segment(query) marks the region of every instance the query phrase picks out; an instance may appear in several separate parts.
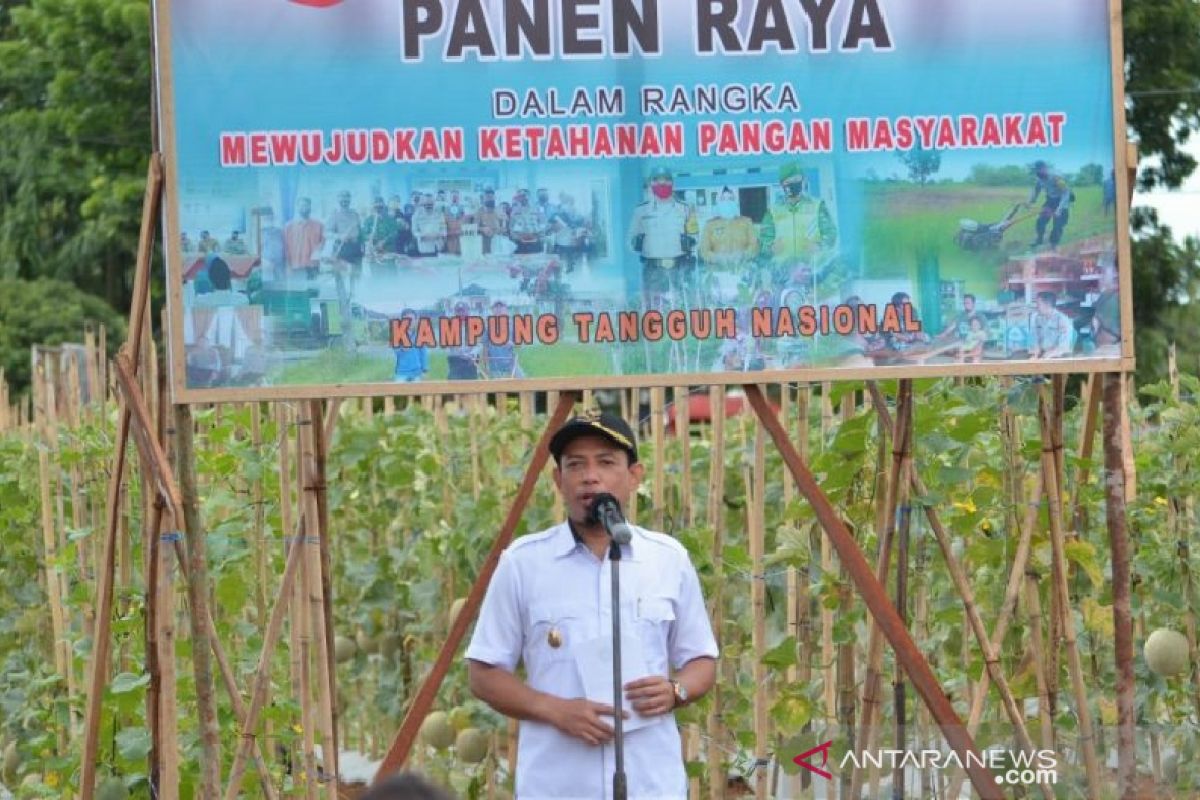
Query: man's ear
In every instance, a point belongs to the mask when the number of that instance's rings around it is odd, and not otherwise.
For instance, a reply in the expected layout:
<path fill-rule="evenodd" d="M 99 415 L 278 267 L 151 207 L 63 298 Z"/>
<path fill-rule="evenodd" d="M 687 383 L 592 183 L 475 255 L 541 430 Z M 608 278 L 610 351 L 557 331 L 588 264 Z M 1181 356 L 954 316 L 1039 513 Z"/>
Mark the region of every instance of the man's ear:
<path fill-rule="evenodd" d="M 556 462 L 552 472 L 552 477 L 556 488 L 561 491 L 562 487 L 562 479 L 561 466 Z"/>
<path fill-rule="evenodd" d="M 635 489 L 641 482 L 644 477 L 645 471 L 644 463 L 637 462 L 629 466 L 629 470 L 634 482 Z"/>

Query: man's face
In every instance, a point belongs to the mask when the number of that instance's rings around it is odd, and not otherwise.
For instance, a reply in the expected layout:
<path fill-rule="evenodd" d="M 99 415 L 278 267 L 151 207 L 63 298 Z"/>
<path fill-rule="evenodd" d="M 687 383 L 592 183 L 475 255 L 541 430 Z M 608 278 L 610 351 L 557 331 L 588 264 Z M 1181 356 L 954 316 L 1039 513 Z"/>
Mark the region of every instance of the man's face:
<path fill-rule="evenodd" d="M 796 199 L 803 197 L 807 192 L 807 181 L 803 176 L 797 175 L 787 179 L 782 184 L 785 193 L 789 198 Z"/>
<path fill-rule="evenodd" d="M 963 307 L 965 312 L 970 313 L 975 310 L 976 303 L 974 298 L 969 296 L 963 298 Z"/>
<path fill-rule="evenodd" d="M 651 192 L 656 198 L 665 200 L 673 195 L 673 178 L 660 176 L 655 178 L 651 182 Z"/>
<path fill-rule="evenodd" d="M 577 524 L 585 523 L 592 500 L 598 494 L 607 492 L 613 495 L 624 507 L 642 479 L 645 467 L 640 463 L 628 464 L 629 454 L 605 437 L 585 435 L 575 438 L 564 448 L 559 465 L 554 470 L 554 481 L 563 498 L 570 519 Z"/>
<path fill-rule="evenodd" d="M 538 201 L 541 203 L 545 203 L 549 201 L 549 195 L 547 191 L 541 191 L 541 189 L 538 193 Z"/>
<path fill-rule="evenodd" d="M 1036 305 L 1038 313 L 1043 316 L 1050 316 L 1054 310 L 1054 304 L 1040 298 L 1036 300 Z"/>
<path fill-rule="evenodd" d="M 423 199 L 423 207 L 428 211 L 432 211 L 434 206 L 434 198 L 430 195 L 425 195 Z"/>

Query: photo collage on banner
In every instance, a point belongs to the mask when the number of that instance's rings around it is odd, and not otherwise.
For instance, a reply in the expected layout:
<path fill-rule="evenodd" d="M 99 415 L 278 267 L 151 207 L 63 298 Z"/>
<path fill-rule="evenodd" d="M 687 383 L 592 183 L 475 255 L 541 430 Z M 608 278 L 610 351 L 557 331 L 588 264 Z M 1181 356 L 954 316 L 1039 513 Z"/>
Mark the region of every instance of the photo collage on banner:
<path fill-rule="evenodd" d="M 192 399 L 746 381 L 750 372 L 809 378 L 990 373 L 1110 368 L 1130 362 L 1122 186 L 1114 153 L 1122 152 L 1107 5 L 1090 1 L 988 3 L 941 0 L 836 0 L 823 18 L 800 4 L 753 0 L 597 0 L 591 3 L 507 0 L 157 0 L 162 106 L 168 169 L 167 221 L 172 375 L 177 392 Z"/>

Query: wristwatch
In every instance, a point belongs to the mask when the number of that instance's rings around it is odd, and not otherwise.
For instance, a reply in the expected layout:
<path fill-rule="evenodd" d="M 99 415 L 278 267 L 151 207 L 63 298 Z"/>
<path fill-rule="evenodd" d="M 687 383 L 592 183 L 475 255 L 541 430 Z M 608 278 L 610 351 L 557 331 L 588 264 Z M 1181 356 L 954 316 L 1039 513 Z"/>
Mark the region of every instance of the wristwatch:
<path fill-rule="evenodd" d="M 685 705 L 688 700 L 688 692 L 681 682 L 672 678 L 669 682 L 672 686 L 675 700 L 675 707 L 679 707 Z"/>

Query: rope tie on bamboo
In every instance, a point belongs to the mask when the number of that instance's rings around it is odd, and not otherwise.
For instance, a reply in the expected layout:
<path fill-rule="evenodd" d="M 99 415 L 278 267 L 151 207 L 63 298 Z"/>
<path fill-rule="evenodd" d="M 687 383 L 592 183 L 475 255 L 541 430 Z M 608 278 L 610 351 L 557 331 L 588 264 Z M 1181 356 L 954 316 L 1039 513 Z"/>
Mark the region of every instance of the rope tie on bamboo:
<path fill-rule="evenodd" d="M 183 540 L 183 535 L 181 531 L 165 531 L 160 536 L 160 542 L 167 544 L 173 544 Z"/>
<path fill-rule="evenodd" d="M 284 542 L 285 550 L 289 548 L 293 542 L 299 540 L 301 544 L 319 545 L 321 541 L 320 536 L 284 536 Z"/>

